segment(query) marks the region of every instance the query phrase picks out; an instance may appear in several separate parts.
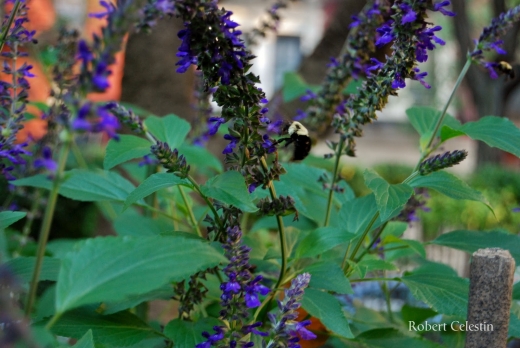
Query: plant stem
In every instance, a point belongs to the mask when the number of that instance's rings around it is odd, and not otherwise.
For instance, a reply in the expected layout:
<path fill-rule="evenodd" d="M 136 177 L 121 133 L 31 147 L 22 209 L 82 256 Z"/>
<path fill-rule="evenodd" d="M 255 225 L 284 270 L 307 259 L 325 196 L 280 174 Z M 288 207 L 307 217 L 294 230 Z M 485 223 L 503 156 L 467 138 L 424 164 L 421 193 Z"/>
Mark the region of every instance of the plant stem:
<path fill-rule="evenodd" d="M 421 162 L 431 153 L 432 149 L 432 145 L 443 122 L 448 108 L 451 103 L 454 96 L 456 92 L 472 63 L 471 57 L 468 57 L 464 66 L 458 77 L 458 78 L 444 107 L 441 114 L 436 123 L 434 130 L 430 136 L 430 138 L 426 146 L 425 150 L 420 159 L 414 170 L 417 171 Z"/>
<path fill-rule="evenodd" d="M 285 276 L 287 261 L 287 255 L 288 253 L 284 226 L 282 218 L 280 215 L 276 215 L 277 222 L 279 234 L 281 253 L 281 270 L 275 288 L 279 288 L 282 284 Z M 271 180 L 268 185 L 272 201 L 273 199 L 274 201 L 277 197 L 273 182 Z M 268 172 L 268 167 L 266 162 L 265 157 L 261 157 L 261 163 L 264 171 Z"/>
<path fill-rule="evenodd" d="M 13 8 L 11 12 L 6 26 L 0 37 L 0 53 L 3 49 L 4 45 L 6 41 L 7 36 L 17 14 L 21 3 L 21 0 L 16 0 L 16 1 Z"/>
<path fill-rule="evenodd" d="M 179 191 L 186 206 L 187 211 L 192 224 L 198 236 L 202 237 L 202 234 L 199 227 L 191 206 L 188 201 L 187 197 L 184 192 L 181 186 L 177 185 Z"/>
<path fill-rule="evenodd" d="M 325 228 L 329 224 L 333 198 L 334 192 L 334 185 L 336 181 L 337 176 L 344 145 L 344 138 L 340 135 L 340 140 L 337 146 L 336 157 L 333 174 L 331 181 L 326 213 L 324 224 Z"/>
<path fill-rule="evenodd" d="M 215 221 L 216 221 L 220 228 L 223 228 L 223 225 L 217 212 L 208 197 L 203 194 L 199 186 L 193 177 L 189 176 L 187 178 L 194 187 L 194 188 L 199 194 L 206 203 L 207 205 L 211 210 L 214 216 Z"/>
<path fill-rule="evenodd" d="M 379 216 L 379 212 L 377 212 L 372 218 L 371 220 L 363 232 L 360 238 L 356 244 L 352 253 L 349 258 L 352 262 L 353 261 L 355 257 L 365 238 L 370 231 L 375 222 Z M 344 271 L 346 272 L 345 273 L 349 270 L 348 269 Z"/>
<path fill-rule="evenodd" d="M 40 200 L 41 190 L 37 188 L 34 193 L 33 200 L 29 213 L 27 215 L 27 219 L 22 230 L 22 239 L 13 255 L 19 256 L 24 246 L 27 242 L 27 240 L 31 231 L 31 228 L 34 221 L 37 210 L 40 208 Z"/>
<path fill-rule="evenodd" d="M 30 317 L 35 300 L 37 288 L 45 251 L 50 232 L 52 220 L 55 210 L 59 188 L 62 178 L 62 174 L 64 170 L 70 147 L 70 139 L 62 145 L 59 156 L 58 162 L 58 166 L 52 189 L 50 193 L 44 215 L 43 221 L 41 226 L 35 263 L 27 301 L 25 311 L 25 317 Z"/>
<path fill-rule="evenodd" d="M 380 228 L 377 232 L 372 241 L 369 245 L 355 261 L 355 262 L 359 262 L 371 249 L 375 244 L 376 242 L 380 237 L 385 228 L 388 223 L 388 221 L 386 221 Z"/>

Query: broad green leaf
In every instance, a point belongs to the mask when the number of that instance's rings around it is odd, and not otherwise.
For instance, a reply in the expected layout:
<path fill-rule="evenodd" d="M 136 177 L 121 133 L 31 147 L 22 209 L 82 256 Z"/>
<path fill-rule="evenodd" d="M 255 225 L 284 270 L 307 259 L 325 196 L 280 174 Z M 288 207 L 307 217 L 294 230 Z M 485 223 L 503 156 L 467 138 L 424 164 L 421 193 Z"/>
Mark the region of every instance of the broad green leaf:
<path fill-rule="evenodd" d="M 403 239 L 390 235 L 383 238 L 383 241 L 385 245 L 385 248 L 390 248 L 395 247 L 401 245 L 405 245 L 409 247 L 409 248 L 417 253 L 422 257 L 425 258 L 426 256 L 426 252 L 424 247 L 422 243 L 418 241 L 414 240 Z"/>
<path fill-rule="evenodd" d="M 127 309 L 135 307 L 144 302 L 154 300 L 170 300 L 174 293 L 171 284 L 166 284 L 159 288 L 147 293 L 128 297 L 126 300 L 117 302 L 104 302 L 102 306 L 103 312 L 96 311 L 104 315 L 116 313 Z"/>
<path fill-rule="evenodd" d="M 381 329 L 375 329 L 364 332 L 357 336 L 355 340 L 365 343 L 366 347 L 375 348 L 392 348 L 403 347 L 426 348 L 440 348 L 444 347 L 434 342 L 418 337 L 412 337 L 392 328 L 383 328 Z"/>
<path fill-rule="evenodd" d="M 459 129 L 455 129 L 449 126 L 445 125 L 441 128 L 441 132 L 440 136 L 441 142 L 443 142 L 449 139 L 464 135 L 466 134 Z"/>
<path fill-rule="evenodd" d="M 219 173 L 223 172 L 223 167 L 221 161 L 205 148 L 203 147 L 191 145 L 184 143 L 179 147 L 179 153 L 185 156 L 187 163 L 193 167 L 202 168 L 210 168 L 214 170 Z"/>
<path fill-rule="evenodd" d="M 519 338 L 520 338 L 520 317 L 516 314 L 511 311 L 510 316 L 509 328 L 508 335 L 512 337 Z"/>
<path fill-rule="evenodd" d="M 149 140 L 132 135 L 120 135 L 120 139 L 118 140 L 111 139 L 108 143 L 106 148 L 106 152 L 104 160 L 104 169 L 108 170 L 119 164 L 123 163 L 129 160 L 142 157 L 150 153 L 151 144 Z"/>
<path fill-rule="evenodd" d="M 406 110 L 406 113 L 412 125 L 417 131 L 421 136 L 433 132 L 436 123 L 442 112 L 430 107 L 413 107 Z M 460 129 L 460 122 L 450 115 L 446 114 L 442 124 L 442 126 L 446 125 L 454 129 Z"/>
<path fill-rule="evenodd" d="M 381 235 L 382 239 L 387 236 L 391 236 L 398 237 L 402 236 L 408 227 L 408 223 L 400 221 L 392 221 L 388 222 L 383 231 Z"/>
<path fill-rule="evenodd" d="M 416 260 L 420 263 L 420 266 L 412 271 L 415 274 L 424 274 L 426 275 L 431 274 L 446 275 L 450 276 L 457 277 L 457 273 L 454 269 L 449 266 L 445 264 L 431 261 L 424 259 L 420 260 Z"/>
<path fill-rule="evenodd" d="M 165 232 L 173 230 L 173 224 L 171 220 L 164 219 L 160 217 L 148 217 L 140 215 L 136 212 L 128 213 L 132 210 L 129 210 L 117 217 L 114 221 L 113 227 L 118 236 L 147 236 L 158 235 Z"/>
<path fill-rule="evenodd" d="M 366 169 L 364 173 L 365 183 L 374 193 L 381 220 L 385 221 L 397 212 L 401 211 L 404 206 L 413 193 L 413 189 L 407 184 L 401 184 L 391 185 L 374 171 Z"/>
<path fill-rule="evenodd" d="M 23 218 L 28 214 L 24 212 L 12 211 L 1 211 L 0 214 L 0 230 L 5 228 Z"/>
<path fill-rule="evenodd" d="M 516 300 L 520 300 L 520 282 L 517 282 L 513 287 L 513 291 L 512 298 Z"/>
<path fill-rule="evenodd" d="M 373 216 L 377 213 L 378 209 L 374 194 L 370 194 L 359 198 L 356 198 L 343 204 L 339 213 L 339 226 L 343 228 L 347 231 L 352 231 L 352 233 L 361 233 L 368 225 Z M 380 217 L 378 217 L 372 228 L 372 229 L 376 228 L 382 224 Z"/>
<path fill-rule="evenodd" d="M 402 318 L 405 323 L 412 321 L 417 324 L 421 323 L 427 319 L 437 315 L 437 312 L 429 308 L 419 307 L 415 307 L 408 304 L 405 304 L 401 309 Z"/>
<path fill-rule="evenodd" d="M 298 73 L 294 72 L 286 72 L 284 75 L 284 81 L 282 90 L 283 98 L 285 103 L 292 101 L 305 94 L 307 90 L 316 91 L 319 89 L 319 86 L 314 86 L 307 84 L 304 80 Z"/>
<path fill-rule="evenodd" d="M 406 284 L 415 298 L 426 303 L 439 313 L 458 316 L 458 317 L 465 318 L 467 310 L 468 292 L 468 288 L 469 284 L 468 280 L 454 276 L 450 276 L 446 274 L 426 274 L 421 272 L 419 273 L 413 273 L 402 277 L 402 281 Z"/>
<path fill-rule="evenodd" d="M 465 123 L 460 130 L 475 140 L 479 140 L 484 142 L 491 147 L 496 147 L 500 149 L 513 154 L 518 157 L 520 157 L 520 129 L 510 120 L 504 117 L 490 116 L 486 116 L 477 121 Z"/>
<path fill-rule="evenodd" d="M 384 260 L 378 259 L 375 259 L 371 260 L 363 260 L 358 263 L 358 267 L 362 270 L 363 274 L 378 270 L 396 271 L 399 269 L 392 263 Z"/>
<path fill-rule="evenodd" d="M 350 329 L 349 323 L 344 314 L 341 308 L 341 304 L 338 302 L 337 298 L 330 294 L 325 292 L 310 288 L 307 288 L 302 302 L 302 307 L 312 316 L 319 319 L 327 328 L 337 335 L 346 338 L 353 338 L 353 335 Z"/>
<path fill-rule="evenodd" d="M 412 179 L 409 183 L 410 186 L 414 187 L 423 187 L 433 189 L 451 198 L 458 199 L 463 199 L 477 201 L 484 203 L 489 207 L 489 204 L 486 199 L 482 194 L 482 193 L 472 188 L 456 176 L 445 171 L 437 171 L 425 176 L 418 176 Z"/>
<path fill-rule="evenodd" d="M 95 348 L 94 343 L 93 337 L 92 330 L 88 330 L 86 334 L 79 340 L 76 343 L 73 347 L 74 348 Z"/>
<path fill-rule="evenodd" d="M 74 169 L 64 173 L 64 180 L 60 186 L 59 192 L 62 196 L 76 200 L 83 201 L 124 201 L 129 194 L 136 188 L 127 180 L 115 172 L 99 171 L 91 171 L 80 169 Z M 48 189 L 52 189 L 52 182 L 43 174 L 13 181 L 12 183 L 17 186 L 28 186 Z"/>
<path fill-rule="evenodd" d="M 146 339 L 157 337 L 161 337 L 161 334 L 130 312 L 121 312 L 110 315 L 100 315 L 88 307 L 66 313 L 55 323 L 51 330 L 54 334 L 65 337 L 80 338 L 87 332 L 91 330 L 95 344 L 104 344 L 116 347 L 122 347 L 134 345 Z"/>
<path fill-rule="evenodd" d="M 27 283 L 31 281 L 34 269 L 34 266 L 36 261 L 36 257 L 19 257 L 10 260 L 5 263 L 14 274 L 21 280 L 25 283 Z M 55 258 L 48 257 L 44 257 L 40 275 L 39 280 L 45 280 L 56 281 L 58 277 L 58 273 L 60 269 L 60 260 Z"/>
<path fill-rule="evenodd" d="M 170 148 L 173 149 L 178 148 L 184 141 L 191 127 L 187 121 L 175 115 L 171 114 L 161 117 L 151 116 L 146 119 L 144 123 L 150 133 L 152 133 L 159 141 L 167 142 Z"/>
<path fill-rule="evenodd" d="M 349 281 L 345 276 L 343 271 L 337 263 L 328 261 L 324 262 L 319 262 L 306 267 L 303 271 L 311 274 L 311 278 L 309 286 L 312 288 L 333 291 L 339 294 L 352 294 L 353 291 Z"/>
<path fill-rule="evenodd" d="M 482 248 L 491 248 L 496 247 L 509 251 L 517 264 L 520 264 L 520 236 L 508 233 L 497 231 L 480 231 L 458 230 L 443 234 L 436 238 L 432 243 L 472 253 Z"/>
<path fill-rule="evenodd" d="M 346 232 L 345 230 L 334 227 L 322 227 L 312 231 L 300 242 L 296 251 L 298 258 L 305 257 L 311 257 L 323 254 L 322 253 L 348 241 L 355 237 L 354 233 Z"/>
<path fill-rule="evenodd" d="M 170 281 L 180 281 L 203 269 L 215 266 L 221 262 L 226 261 L 224 257 L 207 243 L 199 240 L 174 237 L 150 236 L 143 236 L 138 238 L 124 237 L 107 237 L 90 239 L 78 245 L 78 250 L 67 255 L 62 261 L 62 265 L 57 284 L 56 303 L 57 312 L 61 313 L 83 305 L 100 302 L 123 301 L 134 295 L 143 294 L 158 288 Z"/>
<path fill-rule="evenodd" d="M 203 185 L 201 186 L 201 190 L 204 195 L 220 201 L 227 204 L 232 205 L 246 212 L 254 212 L 258 210 L 255 204 L 254 204 L 246 186 L 244 177 L 239 173 L 235 171 L 228 171 L 211 178 Z"/>
<path fill-rule="evenodd" d="M 175 347 L 180 348 L 194 348 L 197 344 L 206 340 L 202 335 L 203 330 L 211 335 L 215 333 L 212 327 L 223 325 L 218 319 L 209 317 L 208 318 L 204 318 L 196 322 L 192 322 L 176 319 L 169 322 L 164 329 L 164 334 L 175 343 Z"/>
<path fill-rule="evenodd" d="M 156 173 L 151 175 L 134 190 L 129 194 L 125 201 L 124 210 L 134 203 L 161 189 L 177 185 L 181 185 L 193 188 L 192 184 L 186 179 L 180 178 L 172 173 Z"/>

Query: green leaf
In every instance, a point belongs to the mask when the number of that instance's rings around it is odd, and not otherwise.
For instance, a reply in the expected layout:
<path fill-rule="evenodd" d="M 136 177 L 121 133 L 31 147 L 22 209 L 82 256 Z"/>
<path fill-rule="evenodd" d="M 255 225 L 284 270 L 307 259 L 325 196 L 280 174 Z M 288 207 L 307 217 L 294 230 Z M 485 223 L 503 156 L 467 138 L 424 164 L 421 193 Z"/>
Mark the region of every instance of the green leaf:
<path fill-rule="evenodd" d="M 108 170 L 117 165 L 132 159 L 142 157 L 150 153 L 151 144 L 149 140 L 132 135 L 121 135 L 119 140 L 112 139 L 107 143 L 106 152 L 104 160 L 104 169 Z"/>
<path fill-rule="evenodd" d="M 454 315 L 462 318 L 466 318 L 469 284 L 469 280 L 445 274 L 429 274 L 420 272 L 403 276 L 402 280 L 408 287 L 415 298 L 426 303 L 439 313 L 450 315 Z"/>
<path fill-rule="evenodd" d="M 517 282 L 513 287 L 513 291 L 512 298 L 516 300 L 520 300 L 520 282 Z"/>
<path fill-rule="evenodd" d="M 381 220 L 385 221 L 397 212 L 400 212 L 411 196 L 414 190 L 407 184 L 401 184 L 391 185 L 374 171 L 368 170 L 368 169 L 364 171 L 365 184 L 374 192 Z"/>
<path fill-rule="evenodd" d="M 429 308 L 417 307 L 410 306 L 409 304 L 405 304 L 401 309 L 402 318 L 405 323 L 412 321 L 417 324 L 421 323 L 427 319 L 437 315 L 437 312 Z"/>
<path fill-rule="evenodd" d="M 12 211 L 1 211 L 0 214 L 0 230 L 5 228 L 9 226 L 19 220 L 23 218 L 28 214 L 24 212 Z"/>
<path fill-rule="evenodd" d="M 297 258 L 307 257 L 311 257 L 319 255 L 329 250 L 354 238 L 356 236 L 352 233 L 346 232 L 345 230 L 334 227 L 321 227 L 323 228 L 314 229 L 300 242 L 296 251 Z"/>
<path fill-rule="evenodd" d="M 431 341 L 417 337 L 411 337 L 408 335 L 404 334 L 396 329 L 390 328 L 383 328 L 381 329 L 375 329 L 363 332 L 356 337 L 356 341 L 360 341 L 367 345 L 365 347 L 376 348 L 388 348 L 403 347 L 426 348 L 442 348 L 443 346 Z"/>
<path fill-rule="evenodd" d="M 173 149 L 177 148 L 182 145 L 191 127 L 187 121 L 175 115 L 171 114 L 161 117 L 153 116 L 149 116 L 144 122 L 149 132 L 153 134 L 159 141 L 167 142 L 170 148 Z"/>
<path fill-rule="evenodd" d="M 431 107 L 413 107 L 406 110 L 407 117 L 412 125 L 421 136 L 432 132 L 438 119 L 442 112 Z M 446 113 L 442 126 L 446 125 L 454 129 L 460 128 L 460 122 L 450 115 Z"/>
<path fill-rule="evenodd" d="M 307 84 L 304 80 L 298 73 L 294 72 L 286 72 L 284 75 L 284 81 L 282 91 L 283 97 L 283 101 L 286 103 L 292 101 L 305 94 L 307 90 L 316 91 L 319 89 L 319 86 L 314 86 Z"/>
<path fill-rule="evenodd" d="M 510 320 L 508 334 L 511 337 L 520 338 L 520 317 L 511 310 L 510 316 Z"/>
<path fill-rule="evenodd" d="M 508 118 L 493 116 L 486 116 L 474 122 L 469 122 L 464 124 L 460 130 L 473 139 L 482 141 L 491 147 L 495 147 L 520 157 L 520 129 L 512 122 Z"/>
<path fill-rule="evenodd" d="M 19 258 L 12 259 L 5 263 L 16 276 L 25 283 L 27 283 L 31 281 L 33 273 L 36 260 L 36 257 L 17 257 Z M 60 265 L 61 263 L 59 259 L 48 257 L 44 257 L 41 269 L 39 280 L 45 280 L 56 281 L 58 277 L 58 273 L 60 269 Z"/>
<path fill-rule="evenodd" d="M 228 171 L 209 179 L 205 184 L 201 186 L 201 190 L 204 195 L 220 201 L 227 204 L 232 205 L 246 212 L 254 212 L 258 210 L 255 204 L 254 204 L 246 186 L 244 177 L 239 173 L 235 171 Z"/>
<path fill-rule="evenodd" d="M 350 329 L 349 323 L 342 311 L 341 306 L 336 297 L 328 293 L 307 287 L 302 303 L 302 307 L 312 316 L 319 319 L 326 327 L 337 335 L 346 338 L 353 338 L 353 335 Z"/>
<path fill-rule="evenodd" d="M 212 327 L 222 325 L 222 322 L 215 318 L 207 317 L 209 318 L 204 318 L 196 322 L 190 322 L 178 319 L 173 320 L 168 323 L 164 329 L 164 334 L 175 343 L 175 348 L 194 348 L 197 344 L 206 340 L 202 335 L 203 330 L 211 334 L 211 335 L 215 333 Z"/>
<path fill-rule="evenodd" d="M 92 330 L 88 330 L 86 334 L 79 340 L 76 343 L 73 347 L 74 348 L 95 348 L 94 343 L 93 337 Z"/>
<path fill-rule="evenodd" d="M 388 222 L 383 231 L 381 235 L 381 239 L 382 239 L 387 236 L 391 236 L 398 237 L 402 236 L 408 227 L 408 223 L 400 221 L 391 221 L 389 222 Z"/>
<path fill-rule="evenodd" d="M 396 271 L 399 269 L 392 263 L 384 260 L 378 259 L 373 259 L 371 260 L 367 259 L 369 260 L 364 260 L 360 261 L 357 265 L 361 270 L 364 274 L 366 274 L 370 272 L 378 270 Z"/>
<path fill-rule="evenodd" d="M 462 200 L 463 199 L 481 202 L 489 206 L 489 204 L 486 199 L 482 194 L 482 193 L 472 188 L 456 176 L 445 171 L 437 171 L 425 176 L 417 176 L 410 181 L 409 185 L 413 187 L 424 187 L 433 189 L 451 198 Z"/>
<path fill-rule="evenodd" d="M 116 313 L 127 309 L 135 307 L 144 302 L 154 300 L 170 300 L 174 293 L 171 284 L 166 284 L 159 288 L 147 293 L 133 296 L 129 296 L 126 300 L 122 301 L 114 302 L 104 302 L 102 307 L 104 312 L 98 314 L 104 315 Z"/>
<path fill-rule="evenodd" d="M 414 240 L 402 239 L 391 235 L 383 238 L 383 241 L 385 245 L 385 248 L 390 248 L 395 247 L 401 245 L 406 245 L 412 250 L 417 253 L 422 257 L 425 258 L 426 256 L 426 252 L 424 247 L 422 243 L 418 241 Z"/>
<path fill-rule="evenodd" d="M 377 213 L 378 209 L 374 194 L 370 194 L 359 198 L 356 198 L 343 204 L 339 213 L 339 226 L 340 226 L 347 231 L 354 233 L 361 233 L 368 225 L 372 217 Z M 372 229 L 376 228 L 382 224 L 380 217 L 378 217 L 372 228 Z"/>
<path fill-rule="evenodd" d="M 188 187 L 193 188 L 190 182 L 186 179 L 180 178 L 172 173 L 155 173 L 150 176 L 143 182 L 134 190 L 129 194 L 125 201 L 123 210 L 126 210 L 129 206 L 138 201 L 163 188 L 171 187 L 177 185 L 183 185 Z"/>
<path fill-rule="evenodd" d="M 441 132 L 440 136 L 441 142 L 443 142 L 449 139 L 464 135 L 466 134 L 459 129 L 455 129 L 449 126 L 445 125 L 441 128 Z"/>
<path fill-rule="evenodd" d="M 168 221 L 159 217 L 149 217 L 143 216 L 129 210 L 117 217 L 114 221 L 113 227 L 118 236 L 149 236 L 156 235 L 173 230 L 172 220 Z"/>
<path fill-rule="evenodd" d="M 187 161 L 192 167 L 194 166 L 200 168 L 210 168 L 214 170 L 218 173 L 220 173 L 223 171 L 223 167 L 221 161 L 205 148 L 203 147 L 191 145 L 184 143 L 179 147 L 179 153 L 185 156 Z"/>
<path fill-rule="evenodd" d="M 496 247 L 509 251 L 517 264 L 520 264 L 520 236 L 499 231 L 480 231 L 458 230 L 443 234 L 436 238 L 432 243 L 472 253 L 482 248 L 491 248 Z"/>
<path fill-rule="evenodd" d="M 161 337 L 160 333 L 156 331 L 136 316 L 128 312 L 121 312 L 110 315 L 100 315 L 88 308 L 82 308 L 70 312 L 63 315 L 54 325 L 51 330 L 54 334 L 66 337 L 79 338 L 85 335 L 85 333 L 91 330 L 96 344 L 105 344 L 116 347 L 124 347 L 136 344 L 146 339 L 157 337 Z"/>
<path fill-rule="evenodd" d="M 64 180 L 60 186 L 59 192 L 62 196 L 76 200 L 83 201 L 124 201 L 129 194 L 136 188 L 127 180 L 115 172 L 99 171 L 91 171 L 80 169 L 74 169 L 64 173 Z M 26 186 L 43 188 L 51 190 L 52 186 L 52 182 L 43 174 L 13 181 L 12 184 L 19 186 Z"/>
<path fill-rule="evenodd" d="M 131 296 L 148 292 L 158 288 L 170 281 L 180 281 L 203 269 L 215 266 L 221 262 L 226 261 L 224 257 L 207 243 L 199 240 L 174 237 L 152 236 L 144 236 L 139 238 L 123 237 L 107 237 L 90 239 L 78 245 L 78 250 L 67 255 L 62 261 L 62 265 L 57 284 L 56 303 L 57 312 L 61 313 L 80 306 L 93 303 L 125 300 Z"/>
<path fill-rule="evenodd" d="M 323 262 L 319 262 L 306 267 L 303 271 L 311 274 L 311 278 L 309 286 L 312 288 L 333 291 L 340 294 L 352 294 L 353 291 L 349 281 L 345 276 L 343 271 L 340 266 L 336 263 L 328 261 Z"/>

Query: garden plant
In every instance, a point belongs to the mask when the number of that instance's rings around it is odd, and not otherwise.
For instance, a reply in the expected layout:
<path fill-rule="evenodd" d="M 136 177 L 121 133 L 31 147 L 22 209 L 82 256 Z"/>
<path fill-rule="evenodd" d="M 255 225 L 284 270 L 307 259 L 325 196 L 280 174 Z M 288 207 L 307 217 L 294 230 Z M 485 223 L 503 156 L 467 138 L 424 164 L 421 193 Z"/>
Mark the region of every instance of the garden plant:
<path fill-rule="evenodd" d="M 442 110 L 419 106 L 403 111 L 420 137 L 420 159 L 402 183 L 391 184 L 373 169 L 363 170 L 364 183 L 371 193 L 358 197 L 340 174 L 341 164 L 356 154 L 356 138 L 363 136 L 363 127 L 377 120 L 377 113 L 408 84 L 418 83 L 430 88 L 417 64 L 426 62 L 431 51 L 444 45 L 441 28 L 428 18 L 436 12 L 452 18 L 449 1 L 422 0 L 370 1 L 345 29 L 350 31 L 340 56 L 332 59 L 320 88 L 299 92 L 308 108 L 286 119 L 299 122 L 310 132 L 327 124 L 335 131 L 337 141 L 329 141 L 330 154 L 314 162 L 290 160 L 294 145 L 307 154 L 301 143 L 286 145 L 283 122 L 270 118 L 269 101 L 258 85 L 261 79 L 250 71 L 255 59 L 247 45 L 276 28 L 279 10 L 290 5 L 289 1 L 279 0 L 267 10 L 268 18 L 245 38 L 232 13 L 213 0 L 119 0 L 115 3 L 101 1 L 105 11 L 91 15 L 107 22 L 101 33 L 88 42 L 72 30 L 62 29 L 48 66 L 53 85 L 49 104 L 28 102 L 32 65 L 16 63 L 35 44 L 34 33 L 26 29 L 28 1 L 14 0 L 2 23 L 1 41 L 4 79 L 0 86 L 0 168 L 4 187 L 0 217 L 0 347 L 301 347 L 456 347 L 463 346 L 469 282 L 448 266 L 426 260 L 424 243 L 401 236 L 422 205 L 426 188 L 453 199 L 475 201 L 493 213 L 493 207 L 482 194 L 445 169 L 459 164 L 468 155 L 464 149 L 441 152 L 442 143 L 464 135 L 520 157 L 520 130 L 508 119 L 494 114 L 463 124 L 446 112 L 468 69 L 486 69 L 490 78 L 513 78 L 512 62 L 501 61 L 501 38 L 520 18 L 520 5 L 493 19 L 476 41 Z M 181 73 L 196 69 L 199 105 L 204 129 L 183 119 L 183 115 L 155 115 L 115 102 L 93 103 L 86 98 L 88 93 L 105 91 L 109 86 L 110 66 L 131 30 L 152 32 L 158 20 L 180 17 L 185 26 L 177 35 L 181 41 L 176 66 L 163 66 Z M 56 238 L 60 203 L 65 197 L 68 202 L 88 202 L 110 222 L 117 235 L 76 239 Z M 472 253 L 482 247 L 506 248 L 520 264 L 520 236 L 497 227 L 493 230 L 457 230 L 446 233 L 428 242 Z M 85 139 L 94 132 L 108 136 L 102 165 L 85 160 Z M 43 117 L 49 125 L 42 139 L 20 142 L 17 135 L 31 117 Z M 520 338 L 520 287 L 515 286 L 508 333 L 511 339 Z M 166 310 L 176 307 L 176 317 L 165 324 L 157 321 L 148 308 L 159 299 Z M 368 308 L 358 297 L 374 288 L 383 294 L 386 304 L 379 310 Z M 224 137 L 226 144 L 216 157 L 204 146 L 213 137 Z M 409 323 L 447 324 L 445 331 L 412 330 Z M 392 302 L 396 292 L 408 290 L 407 303 L 396 309 Z M 385 47 L 386 57 L 378 61 L 373 53 Z M 30 237 L 33 227 L 40 231 L 37 240 Z M 29 106 L 41 111 L 28 113 Z M 357 88 L 347 87 L 354 80 Z"/>

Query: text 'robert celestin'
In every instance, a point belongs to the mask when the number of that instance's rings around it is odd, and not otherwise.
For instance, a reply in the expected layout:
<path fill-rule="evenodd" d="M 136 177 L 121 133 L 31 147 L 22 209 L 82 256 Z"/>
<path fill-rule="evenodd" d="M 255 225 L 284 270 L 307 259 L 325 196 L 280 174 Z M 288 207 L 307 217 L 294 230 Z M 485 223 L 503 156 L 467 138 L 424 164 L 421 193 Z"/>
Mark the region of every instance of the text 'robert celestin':
<path fill-rule="evenodd" d="M 471 324 L 467 322 L 464 322 L 455 321 L 448 325 L 452 331 L 493 331 L 493 325 L 489 323 L 485 323 Z M 409 321 L 409 331 L 446 331 L 448 323 L 439 323 L 431 324 L 426 321 L 425 323 L 417 324 L 413 321 Z"/>

